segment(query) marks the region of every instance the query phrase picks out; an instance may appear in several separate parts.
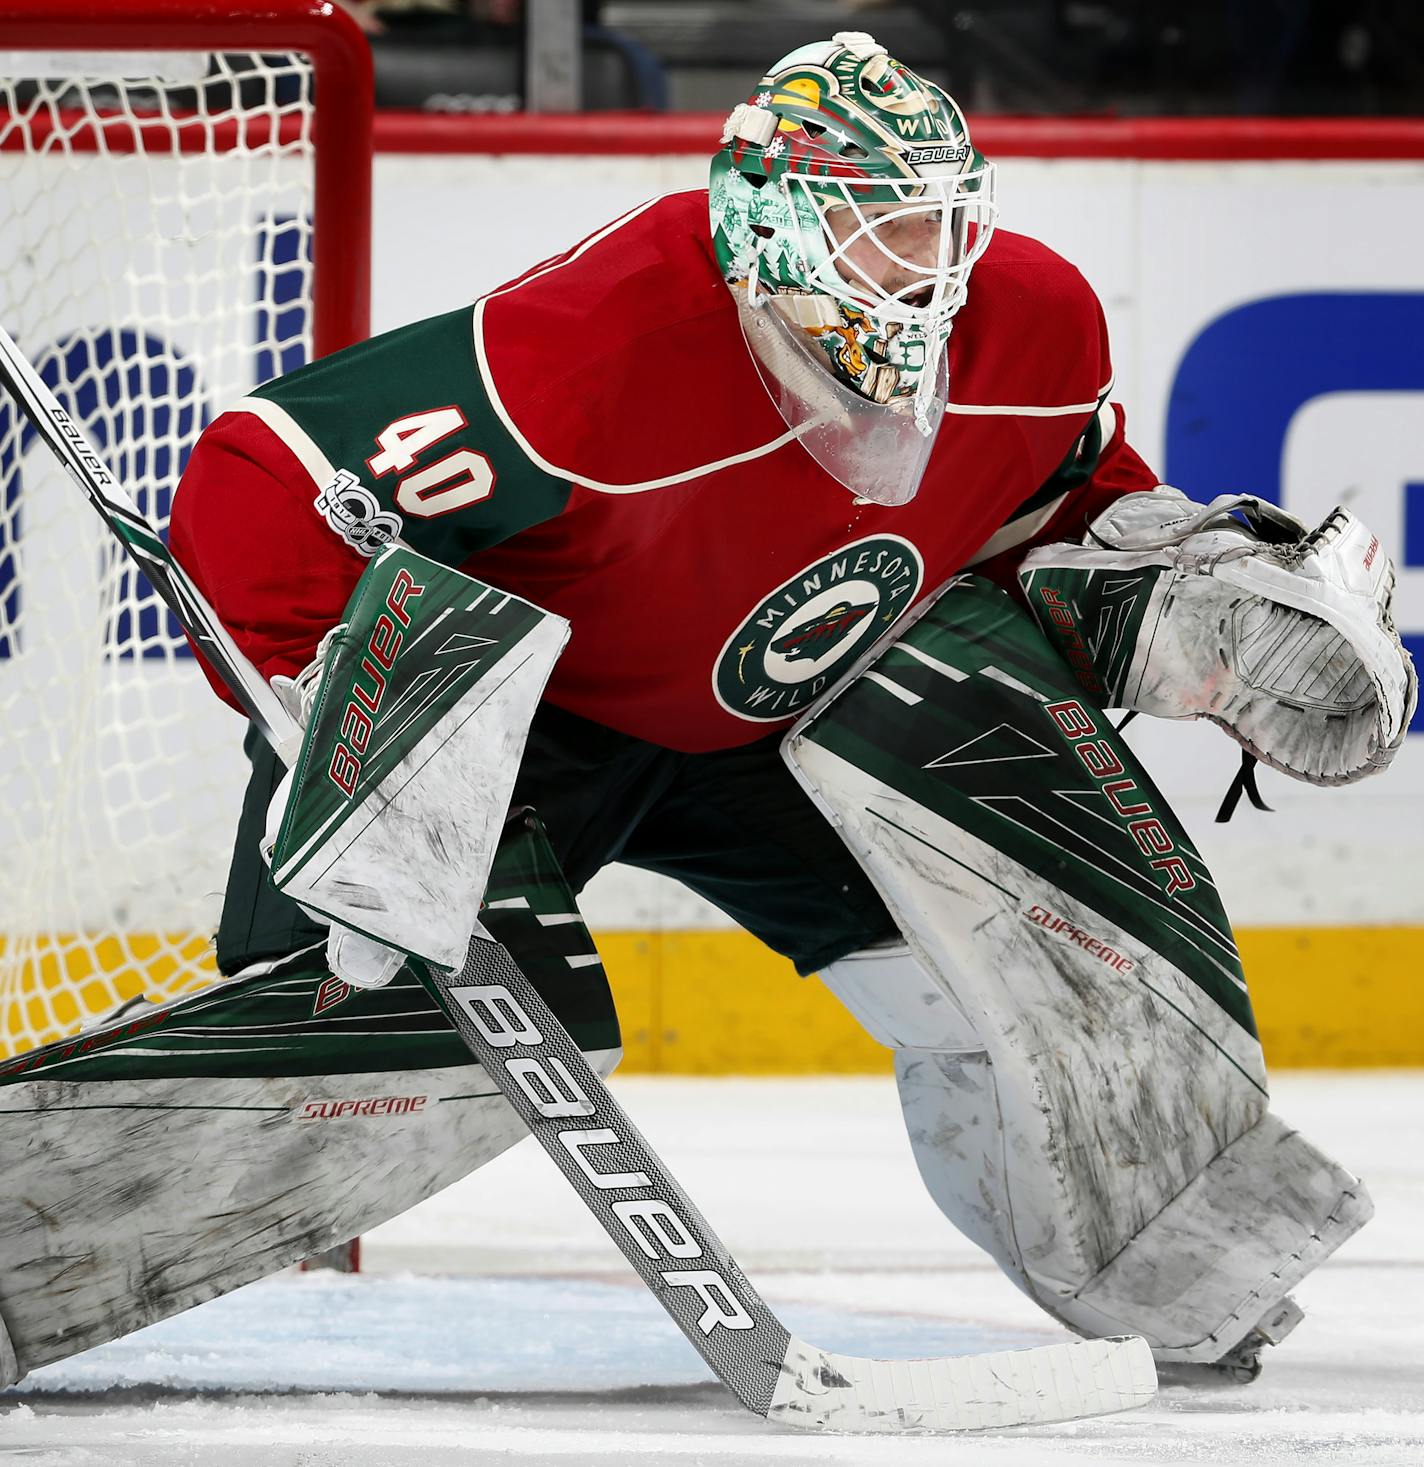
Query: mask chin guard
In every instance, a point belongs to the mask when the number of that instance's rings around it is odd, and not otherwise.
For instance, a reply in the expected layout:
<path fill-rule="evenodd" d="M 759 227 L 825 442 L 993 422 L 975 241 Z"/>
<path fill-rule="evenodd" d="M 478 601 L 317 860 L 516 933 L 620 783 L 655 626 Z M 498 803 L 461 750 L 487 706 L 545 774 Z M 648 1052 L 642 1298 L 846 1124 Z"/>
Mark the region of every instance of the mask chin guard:
<path fill-rule="evenodd" d="M 842 321 L 830 297 L 792 294 L 768 296 L 757 292 L 754 271 L 745 288 L 732 287 L 743 335 L 759 375 L 778 412 L 821 468 L 859 499 L 894 507 L 913 500 L 928 462 L 948 398 L 947 363 L 943 346 L 934 367 L 926 366 L 915 396 L 890 397 L 900 370 L 891 364 L 877 364 L 873 390 L 885 390 L 888 400 L 877 401 L 842 381 L 806 332 L 819 327 L 822 301 L 830 306 L 837 327 Z M 814 312 L 816 325 L 801 320 Z"/>

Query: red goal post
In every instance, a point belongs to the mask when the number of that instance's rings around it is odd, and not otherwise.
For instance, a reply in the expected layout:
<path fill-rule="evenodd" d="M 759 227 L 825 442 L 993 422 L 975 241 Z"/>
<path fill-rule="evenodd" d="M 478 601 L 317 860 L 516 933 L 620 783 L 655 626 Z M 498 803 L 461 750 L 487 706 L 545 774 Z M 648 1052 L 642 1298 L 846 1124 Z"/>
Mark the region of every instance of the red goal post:
<path fill-rule="evenodd" d="M 0 0 L 0 319 L 96 442 L 149 516 L 165 523 L 174 486 L 198 433 L 218 410 L 268 377 L 367 336 L 369 328 L 372 119 L 372 68 L 367 40 L 344 10 L 312 0 Z M 140 996 L 160 998 L 212 980 L 211 940 L 244 779 L 239 724 L 213 700 L 176 626 L 112 545 L 93 515 L 0 396 L 0 841 L 8 874 L 0 887 L 0 1056 L 60 1037 Z"/>
<path fill-rule="evenodd" d="M 72 53 L 249 52 L 293 53 L 309 58 L 318 100 L 312 119 L 311 145 L 314 157 L 313 244 L 316 277 L 314 328 L 316 356 L 365 338 L 369 330 L 371 182 L 373 138 L 373 83 L 369 43 L 349 15 L 330 0 L 41 0 L 0 0 L 0 52 Z M 104 117 L 102 129 L 90 127 L 75 134 L 75 148 L 99 147 L 115 152 L 177 147 L 184 151 L 265 143 L 263 121 L 245 126 L 236 118 L 204 138 L 197 116 L 179 116 L 171 133 L 162 119 Z M 17 146 L 14 133 L 0 121 L 0 150 Z M 297 122 L 290 117 L 282 123 L 290 139 Z M 54 130 L 55 119 L 41 120 L 47 133 Z"/>

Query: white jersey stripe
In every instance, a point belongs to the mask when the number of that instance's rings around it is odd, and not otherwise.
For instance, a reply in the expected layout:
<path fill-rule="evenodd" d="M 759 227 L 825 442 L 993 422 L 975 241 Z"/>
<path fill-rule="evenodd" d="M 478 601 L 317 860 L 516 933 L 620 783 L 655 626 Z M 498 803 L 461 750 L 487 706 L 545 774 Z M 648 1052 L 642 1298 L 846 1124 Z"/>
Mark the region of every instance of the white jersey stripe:
<path fill-rule="evenodd" d="M 967 569 L 1031 539 L 1053 516 L 1066 498 L 1065 494 L 1058 496 L 1038 510 L 1014 520 L 1001 527 L 963 566 Z"/>
<path fill-rule="evenodd" d="M 1096 399 L 1089 402 L 1060 405 L 998 405 L 947 403 L 946 413 L 962 415 L 1044 417 L 1097 413 L 1107 406 L 1106 399 L 1114 384 L 1110 381 L 1100 391 Z M 1115 426 L 1115 417 L 1109 427 Z"/>
<path fill-rule="evenodd" d="M 296 456 L 318 490 L 323 489 L 335 479 L 336 470 L 320 448 L 295 419 L 283 408 L 271 400 L 258 397 L 244 397 L 229 406 L 226 411 L 250 413 L 260 419 Z"/>
<path fill-rule="evenodd" d="M 1098 402 L 1093 402 L 1045 406 L 1021 405 L 997 405 L 948 403 L 945 410 L 947 414 L 970 416 L 1002 416 L 1045 417 L 1092 414 L 1098 409 Z"/>
<path fill-rule="evenodd" d="M 1101 437 L 1101 443 L 1104 447 L 1111 441 L 1117 430 L 1117 419 L 1113 404 L 1104 397 L 1098 411 L 1098 419 Z"/>

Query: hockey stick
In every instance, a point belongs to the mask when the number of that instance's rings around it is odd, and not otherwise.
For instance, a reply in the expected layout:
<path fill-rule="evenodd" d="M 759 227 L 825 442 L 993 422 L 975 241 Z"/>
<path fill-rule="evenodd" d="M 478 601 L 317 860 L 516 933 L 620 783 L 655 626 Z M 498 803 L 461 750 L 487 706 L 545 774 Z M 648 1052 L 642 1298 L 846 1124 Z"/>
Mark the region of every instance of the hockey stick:
<path fill-rule="evenodd" d="M 1155 1374 L 1146 1341 L 1130 1338 L 1070 1342 L 1020 1351 L 916 1361 L 877 1361 L 824 1352 L 793 1337 L 761 1300 L 725 1247 L 630 1121 L 505 948 L 477 930 L 458 973 L 411 962 L 423 984 L 482 1066 L 721 1382 L 758 1416 L 792 1425 L 850 1430 L 961 1430 L 1069 1420 L 1141 1406 L 1154 1394 Z M 83 433 L 0 327 L 0 381 L 211 662 L 286 763 L 300 750 L 302 731 L 239 649 L 151 525 L 119 486 Z"/>
<path fill-rule="evenodd" d="M 173 559 L 157 531 L 123 489 L 79 427 L 52 394 L 4 328 L 0 326 L 0 378 L 36 432 L 85 494 L 92 506 L 144 572 L 182 626 L 218 670 L 248 716 L 288 766 L 300 751 L 302 733 L 265 680 L 252 668 L 201 594 Z"/>

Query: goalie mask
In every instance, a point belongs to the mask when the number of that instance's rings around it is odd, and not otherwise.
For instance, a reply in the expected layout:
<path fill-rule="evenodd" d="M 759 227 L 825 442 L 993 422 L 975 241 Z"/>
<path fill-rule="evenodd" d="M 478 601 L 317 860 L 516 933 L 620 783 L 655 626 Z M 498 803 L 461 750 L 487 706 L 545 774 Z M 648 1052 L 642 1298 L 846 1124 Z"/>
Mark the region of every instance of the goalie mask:
<path fill-rule="evenodd" d="M 882 504 L 905 504 L 918 488 L 947 399 L 946 348 L 953 316 L 965 300 L 970 270 L 988 244 L 994 222 L 993 169 L 972 147 L 963 113 L 944 91 L 905 68 L 863 33 L 844 33 L 789 53 L 765 77 L 750 101 L 733 109 L 710 173 L 712 239 L 719 264 L 736 297 L 748 346 L 778 410 L 823 468 L 855 494 Z"/>

